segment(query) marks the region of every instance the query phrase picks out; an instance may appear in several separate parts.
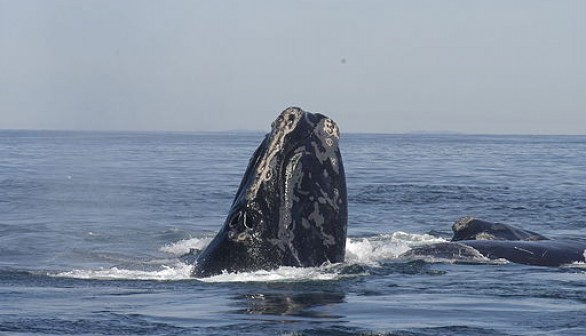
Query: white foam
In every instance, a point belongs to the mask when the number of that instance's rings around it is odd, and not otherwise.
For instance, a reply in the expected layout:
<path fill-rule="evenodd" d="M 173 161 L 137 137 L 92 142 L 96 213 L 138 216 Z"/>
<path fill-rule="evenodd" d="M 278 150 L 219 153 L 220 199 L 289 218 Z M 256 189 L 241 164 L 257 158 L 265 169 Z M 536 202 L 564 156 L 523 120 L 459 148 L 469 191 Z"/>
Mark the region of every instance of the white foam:
<path fill-rule="evenodd" d="M 176 256 L 181 256 L 189 253 L 192 249 L 197 250 L 201 250 L 207 246 L 211 242 L 213 238 L 208 237 L 206 238 L 194 238 L 183 240 L 170 244 L 164 246 L 159 249 L 162 252 L 170 254 Z"/>
<path fill-rule="evenodd" d="M 419 234 L 409 233 L 398 231 L 388 235 L 380 235 L 393 241 L 397 241 L 407 243 L 411 247 L 415 246 L 419 246 L 429 244 L 439 243 L 446 242 L 446 240 L 440 237 L 435 236 L 427 234 Z"/>
<path fill-rule="evenodd" d="M 573 262 L 573 263 L 561 266 L 562 268 L 575 269 L 582 269 L 586 270 L 586 263 L 582 262 Z M 584 272 L 585 273 L 586 275 L 586 272 Z"/>
<path fill-rule="evenodd" d="M 574 262 L 571 264 L 565 265 L 566 268 L 573 268 L 582 269 L 586 269 L 586 249 L 583 254 L 585 261 L 578 261 Z"/>
<path fill-rule="evenodd" d="M 344 264 L 360 264 L 377 267 L 383 261 L 392 259 L 396 259 L 401 255 L 409 250 L 412 246 L 416 246 L 446 241 L 447 240 L 426 234 L 413 234 L 401 232 L 396 232 L 391 234 L 385 234 L 367 238 L 348 238 L 346 242 L 346 256 Z M 292 267 L 281 267 L 275 270 L 269 271 L 263 270 L 252 272 L 229 273 L 225 272 L 219 275 L 200 279 L 199 280 L 207 282 L 281 282 L 304 281 L 326 281 L 337 280 L 344 277 L 353 276 L 360 276 L 365 274 L 358 274 L 346 275 L 336 269 L 338 265 L 328 265 L 320 267 L 308 267 L 304 268 Z"/>
<path fill-rule="evenodd" d="M 403 253 L 409 250 L 409 247 L 405 244 L 397 242 L 383 241 L 375 241 L 364 238 L 358 240 L 348 239 L 347 242 L 345 262 L 349 264 L 363 264 L 375 266 L 381 261 L 391 259 L 395 259 Z"/>
<path fill-rule="evenodd" d="M 335 272 L 329 272 L 327 266 L 323 267 L 307 267 L 303 268 L 293 267 L 287 267 L 283 266 L 275 270 L 267 271 L 263 270 L 252 272 L 229 273 L 225 272 L 219 275 L 198 279 L 198 280 L 211 283 L 228 282 L 285 282 L 308 281 L 328 281 L 340 279 L 341 275 Z"/>
<path fill-rule="evenodd" d="M 441 242 L 445 242 L 445 239 L 440 238 L 426 234 L 414 234 L 402 232 L 396 232 L 391 234 L 385 234 L 369 238 L 353 239 L 351 238 L 347 239 L 346 250 L 346 263 L 353 264 L 364 264 L 372 266 L 376 266 L 383 261 L 392 259 L 396 259 L 401 255 L 406 252 L 412 247 Z"/>
<path fill-rule="evenodd" d="M 156 280 L 160 281 L 179 280 L 185 280 L 190 278 L 193 266 L 178 262 L 174 265 L 170 266 L 163 265 L 160 270 L 152 271 L 148 271 L 121 269 L 114 267 L 108 269 L 92 270 L 74 270 L 55 274 L 52 276 L 59 277 L 81 279 L 106 280 Z"/>
<path fill-rule="evenodd" d="M 412 247 L 446 241 L 444 239 L 425 234 L 414 234 L 402 232 L 395 232 L 366 238 L 347 238 L 345 265 L 360 264 L 376 267 L 385 260 L 396 259 Z M 336 280 L 346 276 L 335 268 L 340 264 L 317 267 L 298 268 L 294 267 L 281 267 L 275 270 L 267 271 L 262 270 L 253 272 L 226 273 L 198 280 L 209 282 L 280 282 L 303 281 L 323 281 Z M 170 266 L 162 264 L 158 270 L 150 271 L 130 269 L 124 269 L 116 267 L 96 270 L 74 270 L 55 274 L 51 276 L 81 279 L 110 280 L 152 280 L 163 281 L 192 279 L 191 274 L 195 267 L 178 261 Z M 161 247 L 159 251 L 178 257 L 186 254 L 193 250 L 202 250 L 212 241 L 213 237 L 204 237 L 181 240 Z M 148 266 L 152 268 L 152 261 Z M 160 262 L 168 263 L 168 260 Z"/>

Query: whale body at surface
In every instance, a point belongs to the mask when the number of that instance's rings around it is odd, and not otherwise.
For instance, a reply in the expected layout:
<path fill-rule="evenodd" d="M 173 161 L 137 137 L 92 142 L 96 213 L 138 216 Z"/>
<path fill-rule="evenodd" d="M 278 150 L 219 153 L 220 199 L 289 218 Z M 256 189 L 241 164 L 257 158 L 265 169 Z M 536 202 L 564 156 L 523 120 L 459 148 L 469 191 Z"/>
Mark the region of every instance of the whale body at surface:
<path fill-rule="evenodd" d="M 224 224 L 211 242 L 196 256 L 193 277 L 205 277 L 226 272 L 237 272 L 275 269 L 281 266 L 307 267 L 344 262 L 346 246 L 348 212 L 346 180 L 339 144 L 340 132 L 335 122 L 322 114 L 306 112 L 295 106 L 283 111 L 273 123 L 271 129 L 254 153 L 247 167 Z M 538 233 L 518 228 L 508 224 L 494 223 L 470 217 L 463 217 L 452 226 L 453 236 L 452 241 L 415 247 L 400 256 L 406 258 L 438 257 L 464 261 L 476 258 L 503 259 L 516 263 L 546 266 L 557 266 L 585 261 L 586 240 L 552 240 Z"/>
<path fill-rule="evenodd" d="M 297 107 L 291 107 L 282 112 L 273 123 L 271 131 L 263 140 L 250 160 L 224 224 L 213 240 L 197 257 L 193 276 L 202 277 L 227 272 L 267 270 L 283 266 L 319 266 L 325 263 L 338 263 L 344 261 L 347 229 L 347 198 L 345 174 L 339 147 L 340 132 L 335 122 L 324 115 L 306 112 Z"/>
<path fill-rule="evenodd" d="M 455 260 L 467 260 L 480 256 L 493 260 L 502 259 L 515 263 L 542 266 L 559 266 L 586 262 L 586 240 L 570 239 L 553 240 L 537 233 L 521 229 L 511 225 L 499 223 L 494 223 L 470 217 L 462 217 L 452 226 L 453 234 L 452 241 L 413 248 L 402 256 L 414 259 L 433 256 Z"/>

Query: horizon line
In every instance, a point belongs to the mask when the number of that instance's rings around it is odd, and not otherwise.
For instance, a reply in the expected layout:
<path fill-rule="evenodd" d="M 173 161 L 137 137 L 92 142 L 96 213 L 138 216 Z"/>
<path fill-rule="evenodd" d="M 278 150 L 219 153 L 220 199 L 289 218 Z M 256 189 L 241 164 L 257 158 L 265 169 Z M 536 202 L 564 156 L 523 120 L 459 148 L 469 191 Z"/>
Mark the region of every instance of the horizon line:
<path fill-rule="evenodd" d="M 76 129 L 24 128 L 4 128 L 0 127 L 0 132 L 54 132 L 77 133 L 165 133 L 188 134 L 208 134 L 221 133 L 264 134 L 268 133 L 268 130 L 252 129 L 237 129 L 215 130 L 164 130 L 148 129 L 150 130 L 126 129 L 115 130 L 109 129 Z M 582 134 L 564 133 L 499 133 L 489 132 L 483 133 L 441 130 L 435 131 L 419 130 L 413 131 L 396 132 L 370 131 L 346 131 L 341 134 L 371 135 L 410 135 L 433 136 L 455 136 L 459 135 L 464 136 L 564 136 L 575 137 L 586 136 L 586 133 Z"/>

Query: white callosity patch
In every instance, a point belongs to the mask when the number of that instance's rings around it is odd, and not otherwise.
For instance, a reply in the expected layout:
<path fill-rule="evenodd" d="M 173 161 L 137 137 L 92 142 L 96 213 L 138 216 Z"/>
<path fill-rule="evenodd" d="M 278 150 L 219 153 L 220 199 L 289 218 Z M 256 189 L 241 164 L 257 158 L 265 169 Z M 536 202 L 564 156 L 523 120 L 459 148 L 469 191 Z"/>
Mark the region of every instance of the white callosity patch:
<path fill-rule="evenodd" d="M 323 130 L 326 135 L 338 139 L 340 138 L 340 132 L 339 128 L 335 122 L 331 119 L 328 118 L 323 120 Z"/>
<path fill-rule="evenodd" d="M 298 167 L 298 165 L 303 165 L 299 161 L 303 154 L 300 152 L 295 154 L 292 158 L 287 164 L 285 171 L 284 192 L 284 201 L 282 210 L 284 226 L 287 227 L 291 224 L 292 219 L 289 211 L 285 211 L 291 209 L 294 203 L 299 201 L 299 197 L 293 191 L 300 189 L 305 174 L 303 171 L 302 167 Z"/>
<path fill-rule="evenodd" d="M 271 133 L 269 137 L 270 141 L 267 146 L 266 151 L 262 159 L 257 168 L 256 177 L 246 196 L 247 200 L 253 200 L 256 196 L 261 184 L 271 179 L 274 169 L 276 163 L 274 159 L 277 154 L 282 150 L 286 135 L 290 133 L 295 129 L 303 114 L 303 111 L 297 108 L 289 108 L 282 113 L 277 120 L 273 123 Z"/>
<path fill-rule="evenodd" d="M 314 142 L 311 144 L 318 160 L 322 163 L 329 159 L 336 173 L 339 173 L 337 158 L 334 152 L 338 147 L 340 136 L 340 132 L 338 127 L 334 121 L 328 118 L 320 120 L 316 128 L 318 137 L 321 143 L 321 144 Z"/>

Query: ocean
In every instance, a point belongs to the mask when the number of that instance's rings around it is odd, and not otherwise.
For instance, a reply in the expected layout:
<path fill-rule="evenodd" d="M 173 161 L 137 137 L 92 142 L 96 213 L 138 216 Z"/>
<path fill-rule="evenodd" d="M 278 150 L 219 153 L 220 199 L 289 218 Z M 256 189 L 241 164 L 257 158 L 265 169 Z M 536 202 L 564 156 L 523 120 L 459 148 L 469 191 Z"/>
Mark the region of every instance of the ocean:
<path fill-rule="evenodd" d="M 222 275 L 204 279 L 190 278 L 191 266 L 180 257 L 191 250 L 206 246 L 222 224 L 251 154 L 261 141 L 263 134 L 234 132 L 213 133 L 16 131 L 4 130 L 0 132 L 0 335 L 475 335 L 586 335 L 586 268 L 583 264 L 564 267 L 538 267 L 499 262 L 458 263 L 448 260 L 405 261 L 397 257 L 411 247 L 450 239 L 452 223 L 466 214 L 490 221 L 509 223 L 555 238 L 586 237 L 586 136 L 510 136 L 406 134 L 342 134 L 341 147 L 347 177 L 349 200 L 349 221 L 346 263 L 315 268 L 282 267 L 276 270 Z"/>

